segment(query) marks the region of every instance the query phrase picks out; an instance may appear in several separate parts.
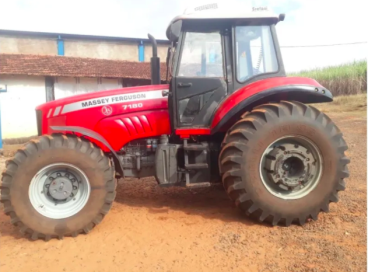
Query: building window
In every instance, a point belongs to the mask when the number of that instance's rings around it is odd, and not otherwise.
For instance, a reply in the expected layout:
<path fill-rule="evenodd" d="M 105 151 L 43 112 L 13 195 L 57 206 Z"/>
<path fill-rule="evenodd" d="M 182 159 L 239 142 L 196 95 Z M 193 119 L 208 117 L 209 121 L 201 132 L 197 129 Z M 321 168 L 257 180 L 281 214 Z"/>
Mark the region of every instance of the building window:
<path fill-rule="evenodd" d="M 58 55 L 63 56 L 64 56 L 64 40 L 60 38 L 62 37 L 60 36 L 58 36 L 57 43 Z"/>
<path fill-rule="evenodd" d="M 140 41 L 139 45 L 138 46 L 138 58 L 139 62 L 144 62 L 144 50 L 145 52 L 143 41 Z"/>

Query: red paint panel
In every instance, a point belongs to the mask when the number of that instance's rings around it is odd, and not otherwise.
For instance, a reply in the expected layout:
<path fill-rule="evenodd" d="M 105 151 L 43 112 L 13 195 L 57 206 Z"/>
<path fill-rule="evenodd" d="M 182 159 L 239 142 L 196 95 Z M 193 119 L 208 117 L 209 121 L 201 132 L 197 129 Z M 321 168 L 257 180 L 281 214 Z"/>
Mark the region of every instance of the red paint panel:
<path fill-rule="evenodd" d="M 135 128 L 135 127 L 132 122 L 130 118 L 123 118 L 122 120 L 124 124 L 125 124 L 129 131 L 129 134 L 133 136 L 136 136 L 134 135 L 138 134 Z"/>
<path fill-rule="evenodd" d="M 130 141 L 142 138 L 155 137 L 165 134 L 171 134 L 169 115 L 167 110 L 153 110 L 151 111 L 147 111 L 141 112 L 141 115 L 137 116 L 137 113 L 130 113 L 109 117 L 102 120 L 93 129 L 107 140 L 114 150 L 119 150 Z M 146 119 L 146 124 L 141 125 L 141 129 L 136 129 L 134 119 L 142 120 Z M 142 129 L 147 127 L 148 124 L 149 129 Z"/>
<path fill-rule="evenodd" d="M 189 129 L 176 129 L 176 133 L 177 135 L 181 135 L 185 136 L 186 135 L 209 135 L 211 132 L 211 130 L 207 128 L 191 128 Z"/>
<path fill-rule="evenodd" d="M 70 103 L 96 98 L 113 95 L 118 95 L 127 93 L 144 92 L 148 91 L 165 89 L 169 89 L 169 85 L 165 84 L 160 85 L 151 85 L 134 87 L 130 87 L 111 90 L 107 90 L 101 91 L 91 92 L 84 94 L 76 95 L 48 102 L 40 105 L 35 108 L 41 110 L 55 108 L 58 106 L 63 106 Z M 47 115 L 48 112 L 44 113 Z"/>
<path fill-rule="evenodd" d="M 214 117 L 211 126 L 212 130 L 220 121 L 231 109 L 244 100 L 251 96 L 266 90 L 271 89 L 276 87 L 292 85 L 306 85 L 318 87 L 322 87 L 318 82 L 312 79 L 307 78 L 295 77 L 277 77 L 273 78 L 270 78 L 257 81 L 243 87 L 227 97 L 225 101 L 223 101 L 217 110 Z"/>
<path fill-rule="evenodd" d="M 125 124 L 122 120 L 118 119 L 116 119 L 115 122 L 121 126 L 125 131 L 125 133 L 130 135 L 130 133 Z"/>
<path fill-rule="evenodd" d="M 169 85 L 150 85 L 144 86 L 135 87 L 104 91 L 93 92 L 85 94 L 73 96 L 48 102 L 35 108 L 42 111 L 42 134 L 53 133 L 48 124 L 49 120 L 56 118 L 51 115 L 47 119 L 47 115 L 50 109 L 54 109 L 59 106 L 64 107 L 64 105 L 95 98 L 97 99 L 103 97 L 114 95 L 121 95 L 139 92 L 148 92 L 157 90 L 168 89 Z M 96 124 L 101 120 L 109 116 L 104 115 L 102 110 L 104 105 L 102 103 L 101 106 L 83 109 L 66 113 L 62 113 L 61 109 L 58 117 L 62 115 L 66 122 L 62 125 L 71 126 L 79 126 L 93 130 Z M 159 99 L 136 101 L 132 102 L 126 101 L 121 101 L 121 103 L 113 104 L 105 104 L 110 106 L 112 111 L 111 116 L 129 113 L 136 112 L 135 117 L 142 112 L 152 110 L 159 110 L 163 109 L 167 110 L 168 106 L 167 97 L 163 97 Z M 123 105 L 136 104 L 138 103 L 142 104 L 142 107 L 132 108 L 124 108 Z"/>
<path fill-rule="evenodd" d="M 143 92 L 147 94 L 151 91 L 155 91 L 169 88 L 169 85 L 151 85 L 147 86 L 143 86 L 96 92 L 64 98 L 43 104 L 36 108 L 42 111 L 42 134 L 50 134 L 55 132 L 50 127 L 51 125 L 64 126 L 76 126 L 86 128 L 95 131 L 103 136 L 115 150 L 119 150 L 123 145 L 132 140 L 142 138 L 159 136 L 163 134 L 170 134 L 170 123 L 167 109 L 168 105 L 167 97 L 160 97 L 153 99 L 130 101 L 123 101 L 111 104 L 107 103 L 93 107 L 85 108 L 65 113 L 61 112 L 56 118 L 51 115 L 47 119 L 47 115 L 50 109 L 54 109 L 59 106 L 63 107 L 64 105 L 96 98 L 97 99 L 109 96 L 129 94 L 137 92 Z M 103 107 L 107 105 L 110 107 L 110 115 L 106 116 L 106 111 L 103 111 Z M 105 151 L 108 151 L 107 147 L 100 143 L 96 143 Z M 129 107 L 129 105 L 140 103 L 140 107 Z"/>
<path fill-rule="evenodd" d="M 147 132 L 152 131 L 151 127 L 146 116 L 144 115 L 140 115 L 139 118 L 142 124 L 145 131 Z"/>
<path fill-rule="evenodd" d="M 66 116 L 57 116 L 52 118 L 46 119 L 46 123 L 45 125 L 47 129 L 47 131 L 46 133 L 50 134 L 54 132 L 49 128 L 52 126 L 65 126 L 66 120 Z"/>
<path fill-rule="evenodd" d="M 137 116 L 133 116 L 132 118 L 131 116 L 131 120 L 138 134 L 145 133 L 145 132 L 139 118 Z"/>

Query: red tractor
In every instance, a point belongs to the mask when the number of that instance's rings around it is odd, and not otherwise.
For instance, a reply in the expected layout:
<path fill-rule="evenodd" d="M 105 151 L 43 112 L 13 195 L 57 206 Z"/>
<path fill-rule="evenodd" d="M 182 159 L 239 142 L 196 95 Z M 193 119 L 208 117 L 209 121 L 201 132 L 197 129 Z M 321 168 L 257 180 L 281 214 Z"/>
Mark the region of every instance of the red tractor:
<path fill-rule="evenodd" d="M 155 39 L 149 35 L 153 48 L 151 63 L 152 85 L 89 93 L 48 102 L 36 108 L 39 137 L 29 142 L 8 161 L 1 182 L 1 198 L 5 213 L 11 217 L 11 222 L 32 239 L 50 239 L 90 232 L 95 225 L 99 224 L 110 209 L 116 195 L 116 179 L 126 177 L 143 177 L 154 176 L 159 186 L 184 186 L 190 188 L 207 187 L 221 182 L 230 198 L 244 214 L 273 225 L 303 224 L 310 219 L 316 220 L 320 211 L 328 212 L 330 202 L 338 202 L 337 192 L 345 189 L 344 178 L 350 176 L 347 167 L 349 160 L 344 153 L 347 147 L 341 132 L 328 116 L 308 104 L 333 101 L 331 92 L 312 79 L 286 76 L 274 25 L 286 17 L 259 9 L 227 15 L 206 8 L 174 18 L 167 30 L 167 37 L 171 42 L 166 61 L 169 84 L 160 84 L 160 66 Z"/>

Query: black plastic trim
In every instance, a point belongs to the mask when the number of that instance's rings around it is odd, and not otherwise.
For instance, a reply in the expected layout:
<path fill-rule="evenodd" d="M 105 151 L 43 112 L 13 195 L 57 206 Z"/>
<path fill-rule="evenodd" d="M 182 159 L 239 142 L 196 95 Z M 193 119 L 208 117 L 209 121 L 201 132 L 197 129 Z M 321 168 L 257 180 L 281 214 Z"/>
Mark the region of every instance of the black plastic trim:
<path fill-rule="evenodd" d="M 106 146 L 111 152 L 112 153 L 115 166 L 115 170 L 124 178 L 123 167 L 116 153 L 107 141 L 99 134 L 89 129 L 76 126 L 51 126 L 51 129 L 55 131 L 67 131 L 77 133 L 79 133 L 85 136 L 87 136 L 96 140 L 100 142 Z"/>
<path fill-rule="evenodd" d="M 260 103 L 266 103 L 272 101 L 289 100 L 298 101 L 304 103 L 316 103 L 329 102 L 333 101 L 332 93 L 328 90 L 322 87 L 318 87 L 310 85 L 285 85 L 271 88 L 256 94 L 244 100 L 232 108 L 211 131 L 211 134 L 218 132 L 224 127 L 229 124 L 231 119 L 235 118 L 242 113 L 247 110 L 249 110 Z M 213 121 L 213 117 L 211 121 Z"/>

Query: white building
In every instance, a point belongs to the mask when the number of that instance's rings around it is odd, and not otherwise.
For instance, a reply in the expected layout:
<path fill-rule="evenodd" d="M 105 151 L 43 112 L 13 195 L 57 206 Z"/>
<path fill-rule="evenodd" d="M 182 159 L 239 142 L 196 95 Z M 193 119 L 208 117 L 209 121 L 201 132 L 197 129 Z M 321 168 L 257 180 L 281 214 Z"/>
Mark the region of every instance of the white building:
<path fill-rule="evenodd" d="M 150 63 L 146 62 L 137 62 L 58 56 L 33 55 L 15 54 L 0 54 L 0 86 L 7 91 L 0 93 L 0 100 L 2 135 L 2 139 L 7 139 L 25 137 L 37 135 L 37 127 L 36 122 L 35 107 L 40 104 L 56 99 L 78 94 L 101 90 L 115 89 L 129 86 L 144 85 L 150 85 Z M 161 73 L 163 79 L 165 75 L 165 66 L 162 64 Z"/>

